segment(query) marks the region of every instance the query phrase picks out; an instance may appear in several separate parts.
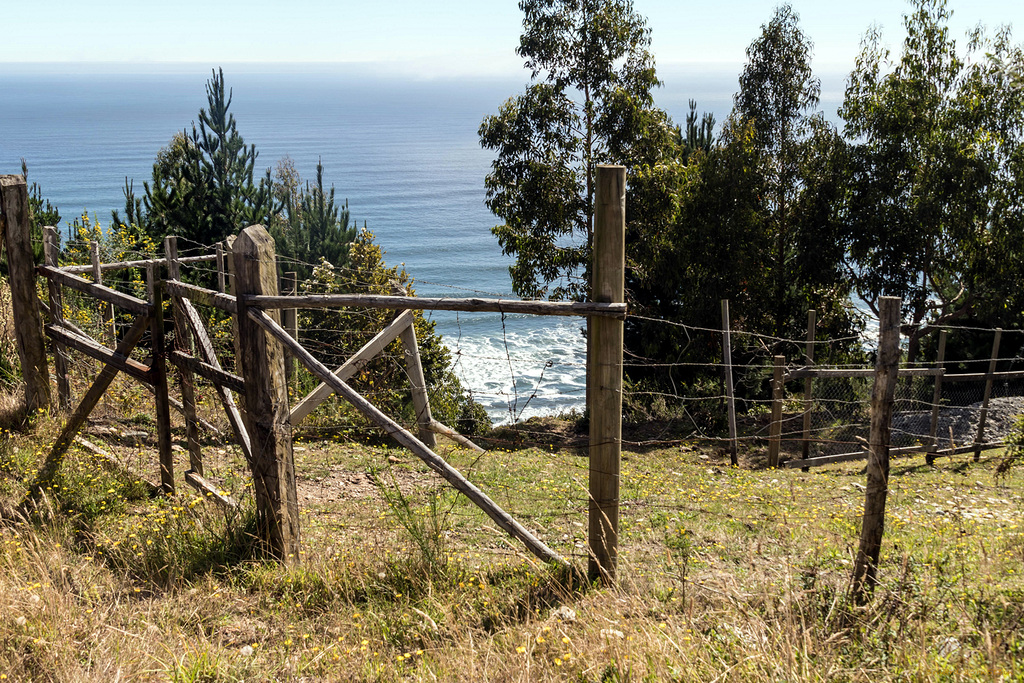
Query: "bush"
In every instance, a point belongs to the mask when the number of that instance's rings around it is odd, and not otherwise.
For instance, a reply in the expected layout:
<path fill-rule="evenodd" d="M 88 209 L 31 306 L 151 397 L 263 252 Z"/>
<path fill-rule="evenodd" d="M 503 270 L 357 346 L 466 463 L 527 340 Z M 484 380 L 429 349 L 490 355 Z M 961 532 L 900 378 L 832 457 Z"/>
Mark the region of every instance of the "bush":
<path fill-rule="evenodd" d="M 485 410 L 466 396 L 460 381 L 451 370 L 452 364 L 450 353 L 434 330 L 436 325 L 416 310 L 414 324 L 433 417 L 470 435 L 490 428 L 490 423 Z M 395 311 L 375 309 L 333 308 L 306 310 L 300 314 L 300 341 L 319 360 L 332 368 L 339 366 L 395 318 Z M 355 293 L 389 295 L 399 288 L 413 295 L 410 278 L 404 269 L 386 266 L 381 248 L 375 243 L 373 233 L 363 230 L 351 245 L 348 268 L 336 268 L 325 260 L 313 270 L 311 278 L 301 286 L 303 293 Z M 395 419 L 410 424 L 416 421 L 401 342 L 397 339 L 348 382 L 353 388 Z M 318 380 L 307 375 L 301 386 L 302 391 L 314 388 Z"/>

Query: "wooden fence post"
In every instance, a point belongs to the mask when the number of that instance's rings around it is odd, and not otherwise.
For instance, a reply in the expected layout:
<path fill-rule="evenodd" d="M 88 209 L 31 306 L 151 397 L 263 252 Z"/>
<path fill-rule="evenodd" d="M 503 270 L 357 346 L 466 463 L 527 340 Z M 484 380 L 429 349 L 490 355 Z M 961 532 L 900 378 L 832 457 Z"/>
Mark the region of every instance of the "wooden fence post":
<path fill-rule="evenodd" d="M 802 438 L 802 459 L 809 459 L 810 452 L 813 390 L 813 378 L 809 376 L 805 378 L 804 395 L 804 406 Z M 805 353 L 807 366 L 811 366 L 814 362 L 816 331 L 816 311 L 812 308 L 808 313 L 807 343 Z"/>
<path fill-rule="evenodd" d="M 979 461 L 983 443 L 988 409 L 994 381 L 994 376 L 997 366 L 1002 330 L 996 328 L 994 337 L 991 355 L 984 392 L 982 406 L 979 417 L 979 421 L 977 434 L 974 446 L 974 463 Z"/>
<path fill-rule="evenodd" d="M 170 415 L 170 401 L 166 373 L 162 287 L 160 285 L 156 263 L 152 262 L 147 265 L 147 291 L 150 302 L 153 306 L 153 314 L 151 320 L 151 341 L 152 361 L 151 372 L 155 397 L 155 405 L 157 424 L 157 437 L 161 476 L 161 487 L 164 493 L 173 494 L 175 490 L 173 470 L 173 457 Z"/>
<path fill-rule="evenodd" d="M 940 407 L 942 394 L 943 374 L 935 374 L 929 434 L 929 451 L 926 455 L 926 463 L 930 465 L 934 462 L 939 440 L 937 436 Z M 941 370 L 944 366 L 945 353 L 948 335 L 947 330 L 942 329 L 939 336 L 936 363 L 936 368 Z"/>
<path fill-rule="evenodd" d="M 31 241 L 31 227 L 25 176 L 4 174 L 0 179 L 0 232 L 6 245 L 14 324 L 18 351 L 25 387 L 26 410 L 31 413 L 50 408 L 51 403 L 50 384 L 42 317 L 36 289 L 33 249 Z"/>
<path fill-rule="evenodd" d="M 215 244 L 216 263 L 217 271 L 217 290 L 221 293 L 226 293 L 227 279 L 224 245 L 222 241 Z"/>
<path fill-rule="evenodd" d="M 250 294 L 277 295 L 278 285 L 274 240 L 262 225 L 252 225 L 241 232 L 232 245 L 235 294 L 239 296 L 237 321 L 240 373 L 245 379 L 245 421 L 251 443 L 253 476 L 260 536 L 272 554 L 286 565 L 298 564 L 300 551 L 299 519 L 287 385 L 285 379 L 285 350 L 277 339 L 266 334 L 248 315 L 242 296 Z M 267 314 L 279 325 L 279 313 L 272 311 Z"/>
<path fill-rule="evenodd" d="M 111 346 L 116 345 L 116 330 L 114 326 L 114 312 L 113 305 L 109 303 L 101 303 L 101 310 L 102 328 L 104 332 L 102 336 L 107 338 Z M 103 278 L 101 264 L 99 243 L 94 240 L 90 242 L 90 253 L 93 277 L 96 284 L 103 284 Z"/>
<path fill-rule="evenodd" d="M 200 475 L 204 475 L 201 446 L 199 440 L 198 422 L 195 395 L 195 381 L 192 371 L 184 367 L 177 366 L 183 411 L 186 422 L 186 438 L 189 451 L 190 469 Z M 183 303 L 181 297 L 175 296 L 172 303 L 175 348 L 181 352 L 194 355 Z M 165 236 L 164 241 L 164 253 L 167 263 L 167 276 L 169 280 L 180 281 L 181 276 L 176 236 Z"/>
<path fill-rule="evenodd" d="M 58 406 L 61 411 L 66 411 L 70 409 L 70 385 L 68 377 L 68 370 L 69 358 L 66 347 L 61 343 L 53 340 L 54 363 L 58 392 Z M 51 323 L 64 327 L 64 323 L 61 285 L 52 279 L 48 279 L 48 298 Z M 46 226 L 44 230 L 44 258 L 46 265 L 53 267 L 59 267 L 59 236 L 56 227 Z"/>
<path fill-rule="evenodd" d="M 298 339 L 298 310 L 294 308 L 282 309 L 283 326 L 289 333 L 293 339 Z M 288 295 L 297 296 L 297 272 L 294 271 L 284 272 L 283 281 L 283 293 Z M 298 360 L 289 354 L 286 360 L 286 380 L 290 386 L 297 367 Z"/>
<path fill-rule="evenodd" d="M 588 406 L 590 419 L 589 442 L 589 548 L 588 576 L 610 582 L 615 580 L 618 550 L 621 442 L 623 320 L 591 316 L 588 370 Z M 593 271 L 592 298 L 594 302 L 624 303 L 624 263 L 626 176 L 625 167 L 599 165 L 597 169 L 593 255 Z"/>
<path fill-rule="evenodd" d="M 879 297 L 879 343 L 874 385 L 871 398 L 869 448 L 867 467 L 867 484 L 860 542 L 853 575 L 852 590 L 855 599 L 860 603 L 877 582 L 877 569 L 884 530 L 885 510 L 888 488 L 891 421 L 901 353 L 900 343 L 901 301 L 898 297 Z"/>
<path fill-rule="evenodd" d="M 732 365 L 732 355 L 730 329 L 729 300 L 724 298 L 721 302 L 723 338 L 723 359 L 725 370 L 725 383 L 727 402 L 729 438 L 729 449 L 731 465 L 738 465 L 737 430 Z"/>
<path fill-rule="evenodd" d="M 785 356 L 777 355 L 773 358 L 772 400 L 771 417 L 769 436 L 769 444 L 768 467 L 778 467 L 781 447 L 781 427 L 783 408 L 784 371 L 786 360 Z"/>

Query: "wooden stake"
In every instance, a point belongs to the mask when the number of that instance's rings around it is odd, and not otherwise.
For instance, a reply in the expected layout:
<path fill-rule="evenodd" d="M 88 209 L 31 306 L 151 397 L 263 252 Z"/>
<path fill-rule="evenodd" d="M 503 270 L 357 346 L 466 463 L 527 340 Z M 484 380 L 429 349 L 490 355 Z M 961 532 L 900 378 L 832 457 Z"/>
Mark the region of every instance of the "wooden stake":
<path fill-rule="evenodd" d="M 151 349 L 152 353 L 151 372 L 155 394 L 155 405 L 157 425 L 157 439 L 161 473 L 161 488 L 167 494 L 173 494 L 175 490 L 169 393 L 166 374 L 162 288 L 158 280 L 156 264 L 149 264 L 147 268 L 147 289 L 153 312 L 151 319 Z"/>
<path fill-rule="evenodd" d="M 994 337 L 989 367 L 985 386 L 982 406 L 979 417 L 978 429 L 974 446 L 974 462 L 980 461 L 980 454 L 983 447 L 988 408 L 994 382 L 994 376 L 997 366 L 1002 330 L 996 328 Z"/>
<path fill-rule="evenodd" d="M 53 347 L 54 362 L 58 391 L 58 406 L 60 410 L 66 412 L 70 407 L 70 386 L 68 375 L 69 355 L 64 344 L 54 340 Z M 48 293 L 50 317 L 52 324 L 60 326 L 64 325 L 62 293 L 59 283 L 49 279 L 48 284 Z M 47 266 L 58 267 L 59 237 L 56 227 L 48 226 L 44 228 L 44 259 Z"/>
<path fill-rule="evenodd" d="M 870 414 L 869 456 L 867 463 L 867 485 L 860 542 L 853 575 L 852 594 L 857 602 L 862 602 L 877 583 L 877 569 L 884 530 L 885 512 L 888 488 L 891 423 L 900 357 L 901 300 L 896 297 L 879 297 L 879 342 L 875 381 L 872 392 Z"/>
<path fill-rule="evenodd" d="M 621 443 L 623 320 L 596 316 L 589 319 L 591 355 L 588 359 L 588 408 L 590 419 L 589 446 L 589 551 L 588 576 L 611 583 L 616 579 L 619 526 Z M 594 233 L 592 299 L 597 304 L 620 304 L 624 302 L 626 172 L 624 166 L 597 166 Z"/>
<path fill-rule="evenodd" d="M 108 303 L 101 303 L 100 307 L 103 324 L 104 333 L 103 335 L 112 347 L 116 342 L 116 330 L 114 326 L 114 313 L 113 306 Z M 94 240 L 90 242 L 90 251 L 92 271 L 95 284 L 103 285 L 102 265 L 100 259 L 100 252 L 99 243 Z M 56 266 L 56 263 L 48 265 Z"/>
<path fill-rule="evenodd" d="M 199 440 L 198 422 L 195 395 L 195 381 L 192 371 L 184 366 L 177 366 L 179 382 L 186 425 L 186 438 L 189 452 L 190 470 L 200 475 L 204 474 L 201 447 Z M 183 353 L 192 354 L 191 338 L 181 297 L 173 296 L 172 301 L 175 349 Z M 181 277 L 180 265 L 178 258 L 177 237 L 167 235 L 164 240 L 164 251 L 167 264 L 169 280 L 178 281 Z"/>
<path fill-rule="evenodd" d="M 421 362 L 415 330 L 413 324 L 409 324 L 401 331 L 400 336 L 404 351 L 407 375 L 411 384 L 413 405 L 416 415 L 419 439 L 428 447 L 432 449 L 436 448 L 436 439 L 431 427 L 433 420 L 427 391 L 425 378 Z"/>
<path fill-rule="evenodd" d="M 299 510 L 297 497 L 288 393 L 285 378 L 285 350 L 280 341 L 266 334 L 246 313 L 248 307 L 239 300 L 238 331 L 238 364 L 246 385 L 244 418 L 251 443 L 253 461 L 252 465 L 260 536 L 274 556 L 287 565 L 298 565 L 300 546 Z M 232 253 L 237 293 L 277 296 L 278 282 L 273 238 L 262 225 L 255 225 L 244 229 L 234 242 Z"/>
<path fill-rule="evenodd" d="M 218 242 L 215 246 L 216 258 L 218 292 L 222 293 L 226 293 L 226 267 L 224 247 L 222 242 Z"/>
<path fill-rule="evenodd" d="M 6 245 L 9 279 L 12 297 L 13 318 L 18 351 L 25 387 L 25 405 L 29 414 L 50 409 L 51 399 L 49 373 L 42 319 L 36 289 L 31 230 L 26 181 L 23 175 L 2 175 L 0 182 L 0 232 Z"/>
<path fill-rule="evenodd" d="M 721 302 L 723 338 L 723 359 L 725 370 L 725 385 L 727 402 L 729 437 L 729 448 L 731 465 L 738 465 L 738 459 L 737 430 L 732 365 L 732 355 L 730 329 L 729 300 L 724 298 Z"/>
<path fill-rule="evenodd" d="M 768 467 L 779 467 L 781 445 L 781 428 L 783 409 L 783 400 L 785 356 L 778 355 L 773 358 L 772 402 L 769 443 Z"/>
<path fill-rule="evenodd" d="M 926 463 L 931 465 L 934 461 L 938 448 L 939 440 L 937 436 L 938 422 L 940 412 L 943 380 L 943 374 L 935 375 L 929 434 L 929 449 L 926 455 Z M 944 362 L 947 340 L 947 330 L 940 330 L 936 362 L 936 370 L 944 370 Z"/>
<path fill-rule="evenodd" d="M 294 339 L 298 340 L 298 309 L 294 308 L 282 309 L 283 326 Z M 292 297 L 297 296 L 297 273 L 293 271 L 289 271 L 284 273 L 282 284 L 283 292 Z M 293 357 L 289 356 L 286 360 L 286 379 L 290 387 L 297 367 L 297 360 Z"/>
<path fill-rule="evenodd" d="M 809 376 L 805 378 L 803 426 L 802 439 L 802 459 L 808 459 L 810 453 L 813 386 L 813 378 Z M 813 365 L 816 333 L 816 311 L 812 308 L 808 313 L 807 341 L 805 349 L 806 361 L 808 366 Z"/>

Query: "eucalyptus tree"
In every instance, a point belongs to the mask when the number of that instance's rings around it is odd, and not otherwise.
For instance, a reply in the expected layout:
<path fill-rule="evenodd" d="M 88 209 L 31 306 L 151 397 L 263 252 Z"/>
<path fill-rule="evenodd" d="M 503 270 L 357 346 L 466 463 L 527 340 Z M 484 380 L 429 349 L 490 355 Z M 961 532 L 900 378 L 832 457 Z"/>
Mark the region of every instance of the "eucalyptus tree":
<path fill-rule="evenodd" d="M 1024 94 L 1012 81 L 1024 60 L 1006 28 L 989 40 L 980 28 L 970 35 L 963 56 L 948 31 L 950 13 L 944 0 L 913 0 L 913 11 L 904 16 L 906 35 L 900 55 L 894 58 L 882 44 L 879 30 L 870 30 L 849 82 L 840 114 L 845 122 L 845 134 L 852 142 L 848 201 L 843 209 L 849 226 L 850 268 L 861 296 L 872 308 L 880 295 L 900 296 L 904 301 L 904 332 L 910 336 L 909 360 L 916 359 L 920 340 L 930 325 L 947 324 L 976 314 L 980 309 L 999 312 L 1016 293 L 1022 273 L 1022 189 L 1024 162 Z M 1008 312 L 1020 320 L 1020 309 Z"/>
<path fill-rule="evenodd" d="M 594 208 L 594 173 L 598 163 L 621 163 L 634 169 L 639 162 L 653 168 L 661 158 L 673 158 L 679 133 L 665 113 L 653 106 L 652 90 L 659 85 L 650 49 L 650 31 L 629 0 L 522 0 L 519 5 L 524 14 L 523 31 L 517 53 L 531 72 L 531 82 L 523 93 L 506 101 L 495 115 L 486 117 L 478 130 L 482 146 L 498 153 L 485 180 L 488 208 L 504 223 L 492 229 L 505 254 L 516 258 L 510 270 L 515 291 L 523 297 L 582 298 L 588 292 Z"/>

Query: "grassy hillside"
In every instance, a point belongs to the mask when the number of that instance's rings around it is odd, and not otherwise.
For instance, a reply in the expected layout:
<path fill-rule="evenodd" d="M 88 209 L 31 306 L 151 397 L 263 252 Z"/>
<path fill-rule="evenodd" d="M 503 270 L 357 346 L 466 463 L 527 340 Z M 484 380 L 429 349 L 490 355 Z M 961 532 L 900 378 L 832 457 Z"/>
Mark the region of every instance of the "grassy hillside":
<path fill-rule="evenodd" d="M 861 465 L 855 463 L 803 473 L 798 470 L 731 469 L 718 455 L 689 446 L 624 454 L 623 471 L 623 540 L 620 583 L 601 589 L 540 565 L 407 452 L 340 438 L 302 441 L 296 447 L 304 547 L 301 567 L 289 570 L 259 560 L 252 543 L 252 503 L 239 453 L 228 445 L 207 443 L 210 476 L 243 503 L 228 512 L 182 485 L 176 498 L 152 497 L 146 479 L 154 479 L 157 456 L 146 440 L 146 415 L 118 409 L 121 419 L 93 425 L 89 438 L 112 458 L 75 447 L 38 513 L 28 517 L 12 513 L 58 424 L 43 415 L 32 431 L 0 433 L 0 497 L 9 521 L 0 528 L 0 680 L 48 681 L 465 680 L 521 681 L 766 680 L 1019 680 L 1024 678 L 1024 502 L 1021 467 L 997 476 L 998 452 L 976 465 L 965 457 L 925 467 L 922 457 L 895 460 L 880 585 L 870 606 L 855 607 L 846 598 L 863 497 Z M 442 453 L 557 551 L 585 566 L 587 458 L 555 443 L 543 448 L 497 449 L 481 455 L 443 446 Z"/>

